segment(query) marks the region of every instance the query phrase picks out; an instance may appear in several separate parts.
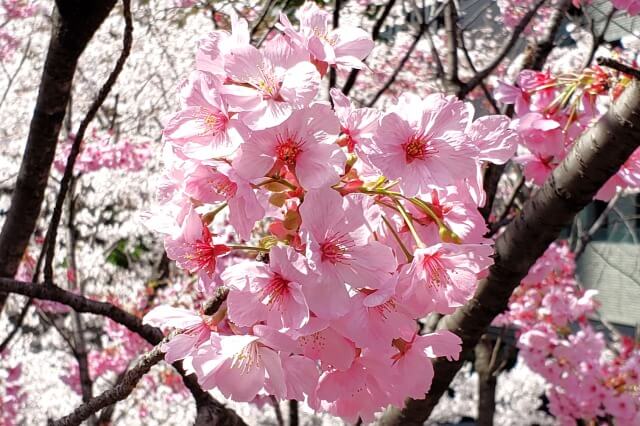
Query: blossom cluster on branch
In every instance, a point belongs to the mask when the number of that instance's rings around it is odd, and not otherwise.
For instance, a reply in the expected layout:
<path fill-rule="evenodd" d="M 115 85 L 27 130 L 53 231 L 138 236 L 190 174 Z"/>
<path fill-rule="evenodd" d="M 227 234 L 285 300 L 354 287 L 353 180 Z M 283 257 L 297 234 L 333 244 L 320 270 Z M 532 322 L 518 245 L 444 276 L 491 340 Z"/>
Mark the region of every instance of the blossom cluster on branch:
<path fill-rule="evenodd" d="M 145 316 L 147 323 L 182 330 L 166 346 L 166 360 L 187 359 L 204 389 L 216 388 L 235 401 L 251 401 L 262 395 L 306 401 L 309 406 L 352 421 L 372 421 L 374 414 L 390 404 L 401 407 L 406 397 L 420 398 L 428 391 L 432 378 L 430 357 L 458 358 L 461 340 L 449 331 L 419 335 L 416 320 L 432 312 L 449 313 L 472 297 L 477 278 L 491 265 L 491 241 L 484 238 L 486 227 L 476 208 L 484 202 L 481 175 L 484 162 L 504 162 L 514 153 L 516 138 L 506 117 L 490 116 L 474 120 L 472 105 L 436 93 L 422 99 L 405 93 L 388 112 L 356 107 L 336 89 L 331 91 L 333 106 L 318 99 L 321 79 L 332 66 L 342 70 L 361 67 L 373 44 L 366 32 L 354 27 L 331 28 L 330 15 L 309 2 L 298 11 L 299 28 L 282 15 L 278 26 L 281 33 L 267 41 L 261 50 L 250 45 L 247 24 L 234 16 L 232 32 L 215 31 L 201 41 L 196 57 L 196 68 L 181 87 L 181 110 L 169 120 L 164 130 L 166 172 L 159 189 L 160 206 L 153 212 L 148 225 L 164 234 L 166 252 L 183 269 L 199 276 L 200 291 L 211 296 L 223 285 L 229 293 L 217 312 L 196 312 L 160 305 Z M 216 235 L 226 208 L 232 233 L 225 238 Z"/>
<path fill-rule="evenodd" d="M 504 103 L 513 105 L 517 119 L 514 126 L 517 130 L 520 143 L 524 150 L 514 159 L 522 164 L 525 176 L 536 184 L 541 185 L 552 171 L 563 159 L 570 150 L 578 136 L 602 116 L 610 103 L 610 99 L 615 99 L 630 81 L 629 77 L 596 66 L 584 70 L 578 74 L 554 74 L 549 71 L 541 72 L 523 69 L 514 85 L 501 82 L 496 90 L 496 98 Z M 601 189 L 596 196 L 597 199 L 610 200 L 619 189 L 634 188 L 640 187 L 640 150 L 636 150 L 623 166 Z"/>
<path fill-rule="evenodd" d="M 575 279 L 575 258 L 567 244 L 554 243 L 536 263 L 512 296 L 508 312 L 495 319 L 494 325 L 514 325 L 518 327 L 519 336 L 517 345 L 524 360 L 530 369 L 544 377 L 548 384 L 547 396 L 551 413 L 564 425 L 575 425 L 578 420 L 600 424 L 606 422 L 621 426 L 638 424 L 640 418 L 640 345 L 631 338 L 624 336 L 617 342 L 609 343 L 603 333 L 595 330 L 588 319 L 596 313 L 598 305 L 594 298 L 598 291 L 581 289 Z"/>

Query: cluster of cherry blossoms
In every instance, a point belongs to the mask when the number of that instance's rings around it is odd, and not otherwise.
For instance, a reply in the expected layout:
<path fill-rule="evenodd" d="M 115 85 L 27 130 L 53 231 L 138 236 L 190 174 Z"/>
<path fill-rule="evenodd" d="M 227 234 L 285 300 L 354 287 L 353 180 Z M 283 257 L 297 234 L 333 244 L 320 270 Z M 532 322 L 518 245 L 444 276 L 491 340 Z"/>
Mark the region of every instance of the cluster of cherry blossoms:
<path fill-rule="evenodd" d="M 549 71 L 541 72 L 525 70 L 520 73 L 514 86 L 500 82 L 496 92 L 496 98 L 504 103 L 514 105 L 516 115 L 519 120 L 514 121 L 523 151 L 514 159 L 522 164 L 525 176 L 540 186 L 554 168 L 562 161 L 580 135 L 602 116 L 610 103 L 610 99 L 616 99 L 630 79 L 607 71 L 597 66 L 578 74 L 554 75 Z M 636 150 L 620 169 L 601 189 L 596 196 L 597 199 L 608 200 L 620 189 L 640 187 L 640 150 Z"/>
<path fill-rule="evenodd" d="M 0 60 L 9 60 L 20 45 L 20 40 L 13 35 L 5 28 L 10 21 L 16 21 L 32 17 L 38 13 L 39 8 L 35 2 L 27 0 L 2 0 L 0 3 Z"/>
<path fill-rule="evenodd" d="M 597 292 L 593 290 L 582 290 L 575 280 L 575 259 L 567 244 L 554 243 L 536 263 L 511 297 L 509 311 L 494 320 L 496 325 L 516 325 L 519 330 L 518 346 L 523 359 L 532 370 L 543 376 L 548 383 L 549 408 L 552 414 L 564 425 L 575 425 L 577 420 L 583 420 L 590 424 L 637 425 L 640 421 L 640 347 L 632 339 L 625 337 L 618 343 L 609 345 L 604 335 L 595 331 L 586 318 L 595 314 L 597 303 L 593 298 Z"/>
<path fill-rule="evenodd" d="M 74 166 L 74 171 L 84 173 L 96 171 L 103 168 L 112 169 L 120 169 L 133 172 L 143 170 L 147 161 L 152 155 L 149 142 L 134 142 L 126 137 L 116 139 L 112 131 L 100 131 L 95 129 L 82 141 L 81 149 Z M 64 172 L 75 135 L 71 133 L 67 139 L 60 143 L 61 147 L 57 152 L 54 165 L 59 172 Z"/>
<path fill-rule="evenodd" d="M 22 373 L 22 364 L 19 362 L 10 367 L 0 370 L 0 389 L 3 389 L 0 393 L 0 425 L 5 426 L 10 426 L 16 424 L 16 420 L 19 416 L 23 404 L 25 399 L 26 395 L 20 381 Z M 0 360 L 9 359 L 11 352 L 8 350 L 0 354 Z"/>
<path fill-rule="evenodd" d="M 297 13 L 298 29 L 282 14 L 278 27 L 281 33 L 267 41 L 261 50 L 250 45 L 247 23 L 232 16 L 232 32 L 215 31 L 201 41 L 196 57 L 196 68 L 180 88 L 182 109 L 169 120 L 164 130 L 166 171 L 157 194 L 160 203 L 147 223 L 163 235 L 167 254 L 183 269 L 198 276 L 200 290 L 209 297 L 227 290 L 226 300 L 215 313 L 203 308 L 200 313 L 161 305 L 144 316 L 147 323 L 180 330 L 165 346 L 167 361 L 185 359 L 205 390 L 216 388 L 235 401 L 256 401 L 263 395 L 305 401 L 311 407 L 350 420 L 372 421 L 374 414 L 390 404 L 401 406 L 406 397 L 421 397 L 428 391 L 433 375 L 431 357 L 458 358 L 461 339 L 447 330 L 420 336 L 416 320 L 434 311 L 445 314 L 464 304 L 473 294 L 477 278 L 491 265 L 492 243 L 483 237 L 487 229 L 477 209 L 484 201 L 481 177 L 484 162 L 504 162 L 515 152 L 516 138 L 506 117 L 490 116 L 473 121 L 472 105 L 434 93 L 424 99 L 405 93 L 388 112 L 355 107 L 338 90 L 331 90 L 333 105 L 318 99 L 321 79 L 331 66 L 342 70 L 361 67 L 373 44 L 366 31 L 349 27 L 331 29 L 330 14 L 307 2 Z"/>

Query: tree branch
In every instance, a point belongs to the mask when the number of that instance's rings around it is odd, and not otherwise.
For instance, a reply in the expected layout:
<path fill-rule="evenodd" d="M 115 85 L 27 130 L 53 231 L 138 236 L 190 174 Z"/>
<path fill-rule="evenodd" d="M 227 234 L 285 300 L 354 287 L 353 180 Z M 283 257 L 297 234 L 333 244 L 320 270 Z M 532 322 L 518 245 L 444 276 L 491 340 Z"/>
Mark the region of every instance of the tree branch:
<path fill-rule="evenodd" d="M 513 291 L 527 274 L 529 269 L 581 209 L 590 203 L 597 192 L 640 145 L 640 83 L 634 81 L 595 126 L 581 136 L 562 163 L 556 168 L 544 184 L 526 203 L 521 214 L 510 223 L 495 244 L 495 262 L 486 278 L 480 281 L 474 296 L 466 305 L 441 320 L 440 327 L 450 330 L 462 338 L 463 342 L 461 360 L 471 351 L 493 319 L 507 308 L 509 299 Z M 450 362 L 439 358 L 434 363 L 435 375 L 430 391 L 423 400 L 409 400 L 403 412 L 391 412 L 381 420 L 383 425 L 421 425 L 426 420 L 455 375 L 462 365 L 462 361 Z"/>
<path fill-rule="evenodd" d="M 148 353 L 142 356 L 131 369 L 126 372 L 115 386 L 96 397 L 86 401 L 70 414 L 58 420 L 48 423 L 52 426 L 75 426 L 79 425 L 101 409 L 120 401 L 124 400 L 135 388 L 140 379 L 156 364 L 164 358 L 164 354 L 161 349 L 162 344 L 158 344 Z"/>
<path fill-rule="evenodd" d="M 110 303 L 95 301 L 79 295 L 69 292 L 54 285 L 46 286 L 42 284 L 24 282 L 0 277 L 0 292 L 21 294 L 33 298 L 58 302 L 66 305 L 78 312 L 89 313 L 106 317 L 136 333 L 153 345 L 157 345 L 164 338 L 161 330 L 155 327 L 143 324 L 141 319 Z M 236 413 L 211 397 L 211 395 L 200 387 L 195 377 L 187 375 L 180 362 L 176 362 L 173 366 L 183 378 L 184 383 L 195 398 L 197 409 L 196 425 L 206 425 L 213 424 L 220 425 L 237 426 L 245 424 Z"/>
<path fill-rule="evenodd" d="M 636 79 L 640 79 L 640 70 L 631 67 L 615 60 L 611 58 L 599 57 L 597 59 L 598 66 L 599 65 L 614 69 L 618 71 L 628 75 Z"/>
<path fill-rule="evenodd" d="M 332 26 L 334 30 L 339 27 L 340 12 L 342 4 L 341 5 L 342 0 L 334 0 L 335 3 L 334 6 L 332 18 Z M 335 67 L 330 67 L 329 72 L 329 91 L 336 86 L 337 80 L 337 72 Z M 329 98 L 331 99 L 330 93 Z"/>
<path fill-rule="evenodd" d="M 39 216 L 60 130 L 64 117 L 78 60 L 93 35 L 112 9 L 116 0 L 74 1 L 57 0 L 53 18 L 53 28 L 28 137 L 10 208 L 0 234 L 0 277 L 13 277 L 17 270 Z M 7 295 L 0 293 L 0 311 L 4 305 Z"/>
<path fill-rule="evenodd" d="M 484 79 L 488 77 L 503 61 L 516 44 L 524 31 L 546 0 L 540 0 L 535 4 L 534 8 L 527 12 L 513 30 L 510 38 L 492 62 L 485 68 L 477 73 L 467 82 L 461 85 L 456 95 L 460 99 L 464 99 L 466 95 L 482 83 Z"/>
<path fill-rule="evenodd" d="M 70 151 L 53 212 L 46 235 L 43 250 L 46 248 L 46 259 L 44 269 L 45 283 L 53 283 L 53 270 L 52 266 L 56 244 L 57 230 L 61 217 L 63 204 L 73 176 L 73 172 L 76 159 L 79 154 L 81 144 L 84 138 L 85 133 L 89 125 L 104 102 L 122 70 L 131 50 L 133 27 L 130 5 L 130 0 L 123 0 L 123 14 L 125 22 L 125 27 L 123 41 L 123 48 L 114 68 L 107 79 L 82 121 L 76 134 Z"/>
<path fill-rule="evenodd" d="M 448 0 L 447 6 L 445 8 L 444 17 L 445 31 L 447 35 L 447 56 L 448 68 L 446 74 L 446 79 L 451 85 L 460 86 L 458 59 L 458 39 L 457 16 L 457 12 L 454 0 Z"/>
<path fill-rule="evenodd" d="M 378 40 L 381 28 L 384 22 L 388 16 L 391 10 L 395 4 L 396 0 L 388 0 L 384 8 L 382 13 L 375 23 L 372 30 L 372 39 L 374 42 Z M 353 69 L 350 73 L 342 89 L 343 94 L 348 95 L 348 94 L 354 85 L 361 69 Z"/>
<path fill-rule="evenodd" d="M 614 208 L 616 204 L 622 195 L 622 191 L 619 190 L 609 202 L 605 208 L 599 216 L 586 233 L 579 238 L 577 242 L 576 247 L 574 251 L 574 255 L 576 260 L 581 256 L 589 243 L 593 238 L 596 233 L 604 224 L 609 214 Z"/>
<path fill-rule="evenodd" d="M 415 36 L 413 41 L 398 65 L 389 78 L 385 83 L 382 88 L 378 90 L 372 99 L 367 105 L 367 107 L 372 107 L 378 100 L 389 88 L 395 81 L 397 77 L 402 70 L 424 34 L 427 27 L 423 23 Z"/>

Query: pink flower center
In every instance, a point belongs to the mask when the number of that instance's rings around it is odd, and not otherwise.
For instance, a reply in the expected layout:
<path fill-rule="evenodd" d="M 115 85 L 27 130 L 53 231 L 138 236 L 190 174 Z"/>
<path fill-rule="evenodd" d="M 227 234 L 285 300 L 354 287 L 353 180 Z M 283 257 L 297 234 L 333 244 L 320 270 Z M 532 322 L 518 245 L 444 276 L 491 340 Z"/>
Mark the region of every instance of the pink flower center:
<path fill-rule="evenodd" d="M 191 245 L 190 252 L 184 256 L 188 264 L 190 271 L 194 272 L 202 270 L 206 272 L 210 275 L 213 275 L 215 271 L 217 257 L 225 254 L 230 251 L 228 246 L 220 244 L 211 244 L 211 234 L 207 227 L 204 227 L 202 233 L 202 239 L 197 241 Z"/>
<path fill-rule="evenodd" d="M 224 132 L 226 129 L 228 119 L 221 111 L 215 110 L 203 110 L 203 122 L 206 128 L 211 134 L 215 135 Z"/>
<path fill-rule="evenodd" d="M 314 27 L 313 29 L 313 33 L 315 36 L 329 44 L 330 46 L 335 47 L 337 43 L 337 38 L 335 37 L 330 37 L 327 31 L 322 30 L 318 27 Z"/>
<path fill-rule="evenodd" d="M 214 274 L 215 270 L 217 257 L 229 252 L 229 247 L 222 245 L 212 245 L 208 242 L 199 240 L 192 245 L 193 251 L 185 256 L 190 261 L 192 272 L 202 270 L 206 272 L 210 275 Z"/>
<path fill-rule="evenodd" d="M 275 305 L 281 308 L 285 299 L 289 294 L 289 287 L 290 281 L 287 280 L 278 273 L 274 273 L 273 277 L 271 279 L 267 285 L 262 291 L 263 301 L 266 301 L 271 307 Z"/>
<path fill-rule="evenodd" d="M 429 287 L 436 288 L 445 285 L 452 285 L 451 279 L 444 264 L 443 264 L 440 252 L 432 255 L 426 256 L 423 260 L 423 267 L 428 275 L 428 280 L 427 284 Z"/>
<path fill-rule="evenodd" d="M 228 199 L 232 198 L 236 193 L 237 189 L 237 185 L 225 176 L 220 174 L 210 178 L 207 181 L 208 184 L 212 186 L 217 193 L 223 196 Z"/>
<path fill-rule="evenodd" d="M 286 139 L 278 140 L 276 147 L 276 154 L 278 159 L 286 165 L 290 167 L 295 167 L 297 159 L 299 154 L 303 152 L 302 145 L 303 144 L 291 137 L 287 137 Z"/>
<path fill-rule="evenodd" d="M 345 234 L 336 234 L 329 237 L 320 245 L 321 257 L 322 261 L 328 261 L 334 264 L 338 263 L 347 264 L 352 260 L 352 256 L 349 252 L 355 245 L 354 241 Z"/>
<path fill-rule="evenodd" d="M 253 342 L 246 346 L 238 353 L 234 356 L 232 363 L 231 368 L 237 368 L 241 370 L 242 374 L 247 374 L 252 368 L 260 367 L 262 361 L 259 349 L 259 343 Z"/>
<path fill-rule="evenodd" d="M 405 152 L 406 163 L 410 163 L 416 160 L 424 160 L 437 154 L 438 152 L 429 142 L 425 136 L 417 134 L 411 137 L 407 142 L 401 145 Z"/>

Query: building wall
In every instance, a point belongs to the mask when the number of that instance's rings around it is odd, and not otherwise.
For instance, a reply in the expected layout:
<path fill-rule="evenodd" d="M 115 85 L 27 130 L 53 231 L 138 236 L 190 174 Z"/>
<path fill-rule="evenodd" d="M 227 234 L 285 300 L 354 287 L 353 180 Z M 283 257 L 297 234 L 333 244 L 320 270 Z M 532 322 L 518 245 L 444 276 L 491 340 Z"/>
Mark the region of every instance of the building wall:
<path fill-rule="evenodd" d="M 582 284 L 586 288 L 599 290 L 597 298 L 602 304 L 600 311 L 603 317 L 610 322 L 633 326 L 640 324 L 640 246 L 634 243 L 620 242 L 595 241 L 589 244 L 578 262 L 578 275 Z"/>

